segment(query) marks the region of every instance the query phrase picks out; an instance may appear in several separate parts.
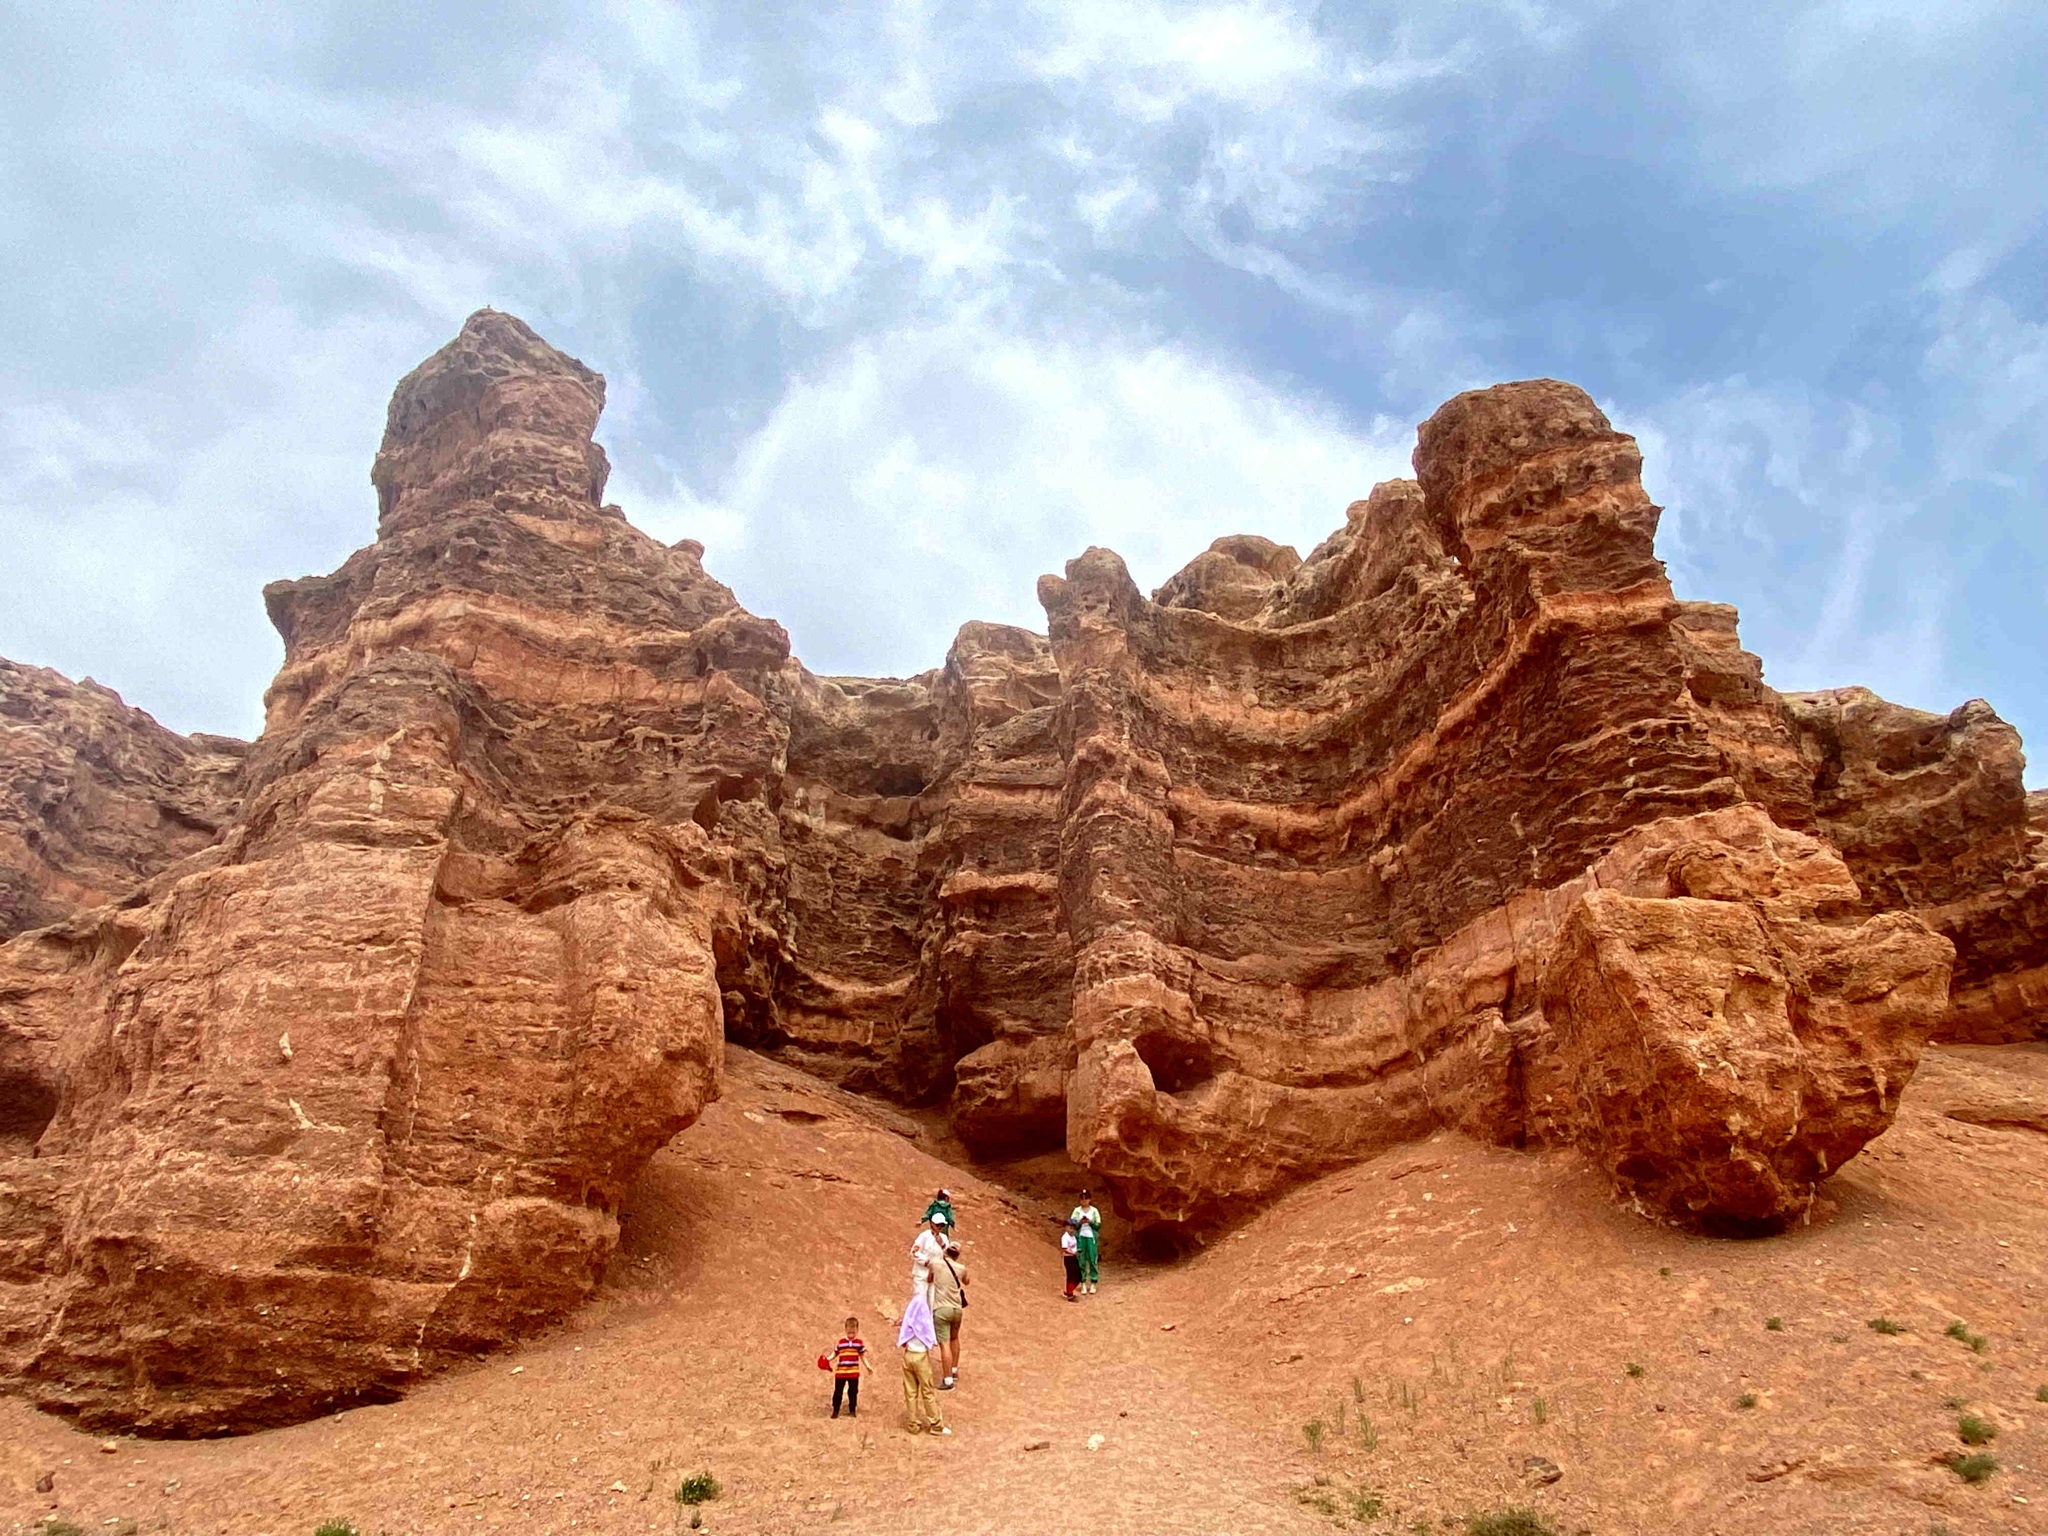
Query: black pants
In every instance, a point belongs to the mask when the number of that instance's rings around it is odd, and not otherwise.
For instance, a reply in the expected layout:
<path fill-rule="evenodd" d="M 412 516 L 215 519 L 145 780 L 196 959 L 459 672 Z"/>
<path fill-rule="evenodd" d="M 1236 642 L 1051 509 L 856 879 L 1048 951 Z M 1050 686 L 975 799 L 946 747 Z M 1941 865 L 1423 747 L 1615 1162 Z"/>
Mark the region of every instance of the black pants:
<path fill-rule="evenodd" d="M 1075 1254 L 1063 1254 L 1066 1276 L 1066 1289 L 1068 1294 L 1072 1294 L 1081 1281 L 1081 1269 L 1079 1257 Z"/>
<path fill-rule="evenodd" d="M 857 1377 L 835 1377 L 833 1393 L 833 1413 L 835 1417 L 840 1410 L 843 1395 L 848 1415 L 856 1415 L 860 1382 Z"/>

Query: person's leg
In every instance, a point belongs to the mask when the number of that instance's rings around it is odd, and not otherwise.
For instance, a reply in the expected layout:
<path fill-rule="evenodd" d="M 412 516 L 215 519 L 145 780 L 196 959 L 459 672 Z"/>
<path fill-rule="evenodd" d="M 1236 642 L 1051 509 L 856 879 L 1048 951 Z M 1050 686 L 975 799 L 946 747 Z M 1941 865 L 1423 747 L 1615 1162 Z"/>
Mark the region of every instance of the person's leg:
<path fill-rule="evenodd" d="M 957 1377 L 961 1344 L 961 1334 L 964 1323 L 964 1312 L 953 1319 L 952 1334 L 948 1347 L 947 1372 L 948 1380 Z"/>
<path fill-rule="evenodd" d="M 833 1384 L 832 1404 L 831 1415 L 836 1418 L 840 1415 L 843 1394 L 847 1383 L 847 1378 L 835 1376 Z"/>
<path fill-rule="evenodd" d="M 847 1389 L 847 1413 L 849 1417 L 857 1416 L 858 1399 L 860 1386 L 859 1377 L 851 1377 L 846 1379 Z"/>
<path fill-rule="evenodd" d="M 932 1362 L 928 1355 L 921 1361 L 919 1390 L 925 1417 L 925 1428 L 930 1432 L 937 1432 L 945 1428 L 943 1417 L 937 1397 L 932 1372 Z"/>
<path fill-rule="evenodd" d="M 920 1352 L 906 1350 L 903 1355 L 903 1388 L 907 1421 L 911 1432 L 921 1432 L 923 1427 L 920 1415 L 917 1375 L 917 1365 L 924 1358 Z"/>
<path fill-rule="evenodd" d="M 1092 1289 L 1097 1279 L 1097 1239 L 1092 1235 L 1079 1239 L 1079 1245 L 1082 1280 Z"/>
<path fill-rule="evenodd" d="M 1066 1279 L 1065 1295 L 1068 1300 L 1074 1300 L 1076 1289 L 1080 1281 L 1080 1268 L 1078 1256 L 1073 1254 L 1063 1255 Z"/>

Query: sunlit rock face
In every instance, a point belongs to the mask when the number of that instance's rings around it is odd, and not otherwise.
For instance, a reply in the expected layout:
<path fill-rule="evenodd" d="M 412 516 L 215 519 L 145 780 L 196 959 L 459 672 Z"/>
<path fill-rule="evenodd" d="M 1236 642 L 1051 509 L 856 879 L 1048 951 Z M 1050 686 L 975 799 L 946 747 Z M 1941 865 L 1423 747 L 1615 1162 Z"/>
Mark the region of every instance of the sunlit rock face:
<path fill-rule="evenodd" d="M 179 738 L 52 674 L 0 674 L 0 882 L 31 929 L 0 949 L 0 1372 L 21 1392 L 90 1423 L 177 1434 L 254 1428 L 397 1393 L 441 1365 L 543 1327 L 588 1294 L 616 1243 L 619 1202 L 645 1160 L 714 1096 L 726 1040 L 768 1052 L 859 1092 L 948 1109 L 969 1150 L 996 1157 L 1067 1147 L 1142 1225 L 1225 1221 L 1295 1181 L 1447 1126 L 1495 1141 L 1579 1146 L 1645 1214 L 1711 1230 L 1766 1231 L 1812 1211 L 1821 1182 L 1886 1125 L 1930 1031 L 2005 1040 L 2037 1033 L 2044 1012 L 2043 811 L 2023 793 L 2017 738 L 1980 703 L 1934 718 L 1854 692 L 1781 698 L 1738 642 L 1732 609 L 1673 599 L 1633 445 L 1574 387 L 1542 380 L 1460 395 L 1421 427 L 1412 480 L 1379 485 L 1309 557 L 1250 535 L 1220 539 L 1149 598 L 1098 548 L 1040 583 L 1049 634 L 970 622 L 939 668 L 907 680 L 816 677 L 704 570 L 700 545 L 655 543 L 603 502 L 602 378 L 488 310 L 399 385 L 374 469 L 379 537 L 335 572 L 265 591 L 286 651 L 257 744 Z"/>

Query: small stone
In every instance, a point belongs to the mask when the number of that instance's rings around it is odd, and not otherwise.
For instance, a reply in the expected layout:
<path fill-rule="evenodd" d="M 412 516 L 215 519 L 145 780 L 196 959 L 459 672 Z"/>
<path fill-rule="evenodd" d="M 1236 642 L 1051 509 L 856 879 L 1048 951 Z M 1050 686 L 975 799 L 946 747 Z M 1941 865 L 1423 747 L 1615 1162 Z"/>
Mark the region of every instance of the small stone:
<path fill-rule="evenodd" d="M 1100 1433 L 1090 1435 L 1086 1442 L 1086 1447 L 1090 1452 L 1098 1451 L 1105 1442 L 1107 1438 Z"/>
<path fill-rule="evenodd" d="M 1175 1330 L 1176 1324 L 1172 1322 L 1168 1322 L 1160 1325 L 1160 1330 L 1166 1332 L 1170 1332 Z"/>
<path fill-rule="evenodd" d="M 100 1443 L 99 1449 L 102 1454 L 114 1454 L 118 1452 L 119 1446 L 117 1441 L 109 1439 Z"/>
<path fill-rule="evenodd" d="M 1052 1443 L 1049 1439 L 1037 1439 L 1025 1443 L 1022 1448 L 1026 1453 L 1048 1449 Z"/>
<path fill-rule="evenodd" d="M 515 1375 L 522 1374 L 525 1368 L 522 1366 L 514 1366 L 511 1370 L 510 1374 Z"/>
<path fill-rule="evenodd" d="M 34 1487 L 36 1492 L 45 1493 L 53 1491 L 55 1480 L 54 1472 L 46 1472 L 37 1478 Z"/>
<path fill-rule="evenodd" d="M 281 1061 L 288 1063 L 293 1059 L 294 1053 L 288 1032 L 280 1035 L 278 1042 L 278 1051 Z"/>
<path fill-rule="evenodd" d="M 615 1480 L 615 1482 L 609 1486 L 609 1491 L 619 1493 L 623 1493 L 628 1491 L 627 1485 L 621 1480 Z"/>
<path fill-rule="evenodd" d="M 1562 1479 L 1562 1469 L 1553 1461 L 1543 1456 L 1531 1455 L 1524 1459 L 1523 1466 L 1525 1479 L 1533 1486 L 1548 1486 Z"/>

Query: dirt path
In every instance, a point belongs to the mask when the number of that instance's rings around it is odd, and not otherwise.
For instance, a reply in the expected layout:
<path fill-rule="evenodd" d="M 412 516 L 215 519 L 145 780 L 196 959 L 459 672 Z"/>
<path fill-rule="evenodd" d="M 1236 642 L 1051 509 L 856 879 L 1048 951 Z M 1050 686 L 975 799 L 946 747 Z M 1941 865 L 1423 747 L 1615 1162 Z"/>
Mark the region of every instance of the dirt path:
<path fill-rule="evenodd" d="M 2034 1532 L 2048 1515 L 2048 1249 L 2048 1051 L 2012 1049 L 1931 1057 L 1895 1129 L 1834 1183 L 1840 1211 L 1782 1239 L 1742 1244 L 1684 1238 L 1618 1210 L 1574 1158 L 1507 1152 L 1441 1137 L 1300 1190 L 1191 1261 L 1153 1269 L 1113 1262 L 1097 1298 L 1063 1302 L 1052 1207 L 934 1161 L 917 1126 L 736 1051 L 728 1096 L 654 1162 L 628 1210 L 623 1247 L 598 1302 L 559 1334 L 433 1382 L 406 1401 L 229 1442 L 118 1442 L 114 1453 L 13 1401 L 0 1402 L 0 1530 L 30 1532 L 54 1505 L 84 1529 L 309 1536 L 322 1520 L 346 1517 L 371 1533 L 675 1531 L 677 1481 L 701 1468 L 724 1485 L 699 1514 L 710 1531 L 1445 1532 L 1466 1511 L 1532 1503 L 1564 1533 Z M 925 1198 L 943 1181 L 958 1197 L 972 1281 L 961 1388 L 940 1399 L 957 1433 L 941 1440 L 904 1434 L 892 1319 L 907 1290 L 909 1233 Z M 879 1366 L 858 1421 L 828 1419 L 829 1383 L 812 1363 L 849 1309 L 861 1315 Z M 2000 1472 L 1973 1488 L 1946 1470 L 1963 1410 L 1995 1424 Z M 1003 1177 L 1044 1193 L 1060 1185 L 1056 1159 Z M 1986 1341 L 1981 1351 L 1943 1332 L 1956 1319 Z M 1555 1483 L 1531 1483 L 1528 1457 L 1555 1465 Z M 1908 1331 L 1873 1333 L 1879 1315 Z"/>

